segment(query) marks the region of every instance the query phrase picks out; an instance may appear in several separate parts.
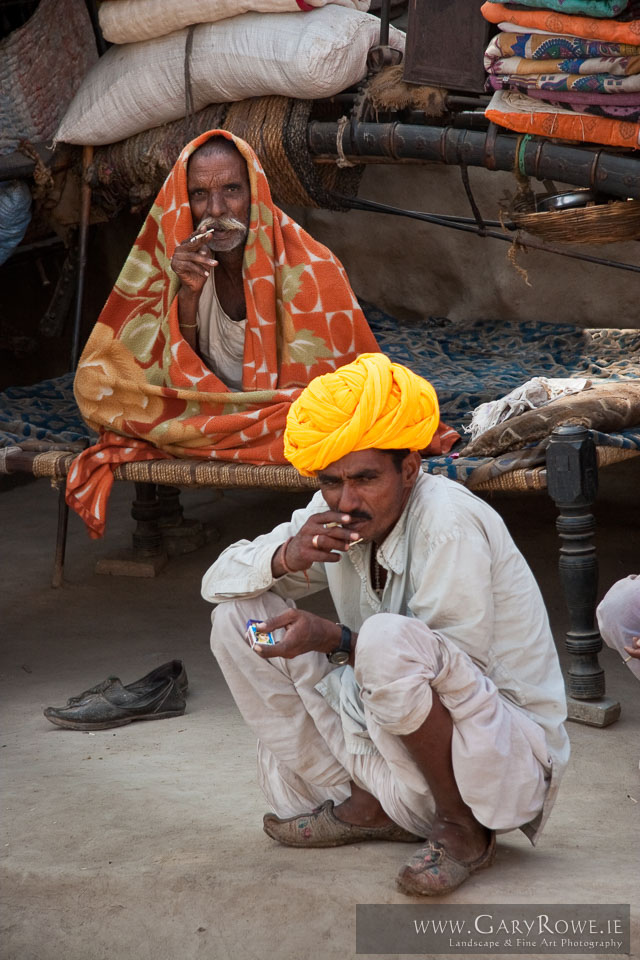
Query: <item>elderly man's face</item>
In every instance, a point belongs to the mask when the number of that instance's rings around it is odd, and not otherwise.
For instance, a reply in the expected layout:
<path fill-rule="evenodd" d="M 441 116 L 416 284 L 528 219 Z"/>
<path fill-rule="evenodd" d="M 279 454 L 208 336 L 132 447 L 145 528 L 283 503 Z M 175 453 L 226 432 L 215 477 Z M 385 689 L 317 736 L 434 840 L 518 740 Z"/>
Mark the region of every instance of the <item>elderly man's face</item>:
<path fill-rule="evenodd" d="M 217 252 L 226 252 L 244 243 L 248 231 L 251 197 L 249 180 L 246 162 L 239 152 L 225 149 L 214 149 L 210 151 L 196 152 L 189 161 L 187 177 L 187 186 L 194 227 L 198 226 L 204 218 L 213 219 L 212 226 L 219 225 L 208 245 Z"/>
<path fill-rule="evenodd" d="M 359 534 L 364 540 L 371 540 L 379 544 L 384 540 L 398 520 L 408 500 L 420 468 L 420 455 L 415 452 L 407 455 L 398 469 L 389 453 L 379 449 L 371 449 L 348 454 L 317 473 L 323 496 L 331 509 L 351 516 L 351 522 L 345 526 Z"/>

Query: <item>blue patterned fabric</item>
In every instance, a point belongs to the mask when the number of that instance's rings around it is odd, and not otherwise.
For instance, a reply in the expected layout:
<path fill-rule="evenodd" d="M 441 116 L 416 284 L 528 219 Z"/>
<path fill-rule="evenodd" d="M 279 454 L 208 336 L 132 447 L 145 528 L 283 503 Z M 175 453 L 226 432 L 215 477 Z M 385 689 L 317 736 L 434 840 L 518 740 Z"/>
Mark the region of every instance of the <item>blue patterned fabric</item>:
<path fill-rule="evenodd" d="M 442 419 L 463 435 L 459 448 L 467 444 L 463 430 L 477 405 L 502 397 L 534 376 L 555 377 L 587 377 L 611 380 L 640 376 L 640 330 L 605 328 L 587 329 L 568 324 L 503 320 L 453 321 L 447 318 L 428 318 L 422 321 L 400 322 L 372 305 L 362 301 L 361 305 L 382 350 L 396 362 L 403 363 L 432 382 L 438 395 Z M 477 467 L 490 461 L 487 457 L 457 457 L 455 449 L 447 456 L 431 457 L 424 461 L 427 471 L 465 481 Z M 597 444 L 640 449 L 640 426 L 615 434 L 592 432 Z"/>
<path fill-rule="evenodd" d="M 87 441 L 93 442 L 95 435 L 84 422 L 77 407 L 73 391 L 73 374 L 69 373 L 63 376 L 25 387 L 11 387 L 0 394 L 0 447 L 14 445 L 27 441 L 40 441 L 61 444 L 78 444 L 87 445 Z"/>
<path fill-rule="evenodd" d="M 460 447 L 465 444 L 463 426 L 470 421 L 472 410 L 483 402 L 498 399 L 534 376 L 559 377 L 585 376 L 610 380 L 640 376 L 640 330 L 610 329 L 586 329 L 567 324 L 502 321 L 453 321 L 447 318 L 430 318 L 417 322 L 401 322 L 364 301 L 362 307 L 381 348 L 392 360 L 406 365 L 432 382 L 439 396 L 442 419 L 463 435 Z M 85 445 L 95 438 L 80 416 L 73 394 L 73 374 L 26 387 L 13 387 L 0 394 L 0 447 L 31 441 Z M 477 467 L 492 462 L 488 457 L 460 458 L 454 450 L 449 455 L 429 458 L 424 463 L 428 471 L 465 481 Z M 614 434 L 592 431 L 596 444 L 640 449 L 640 426 Z"/>

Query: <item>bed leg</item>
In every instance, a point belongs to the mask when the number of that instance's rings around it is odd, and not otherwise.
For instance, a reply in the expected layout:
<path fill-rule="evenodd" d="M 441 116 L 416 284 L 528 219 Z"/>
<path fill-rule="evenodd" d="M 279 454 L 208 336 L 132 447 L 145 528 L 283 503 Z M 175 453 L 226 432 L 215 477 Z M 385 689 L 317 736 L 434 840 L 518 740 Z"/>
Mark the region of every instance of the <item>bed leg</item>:
<path fill-rule="evenodd" d="M 69 508 L 65 500 L 66 486 L 64 479 L 59 487 L 58 494 L 58 517 L 56 543 L 54 566 L 51 584 L 53 588 L 60 588 L 63 584 L 63 571 L 66 548 Z"/>
<path fill-rule="evenodd" d="M 120 551 L 115 554 L 98 560 L 95 570 L 97 574 L 117 575 L 135 577 L 155 577 L 167 563 L 167 555 L 164 548 L 162 536 L 158 523 L 160 508 L 156 495 L 156 484 L 145 482 L 135 482 L 136 496 L 132 503 L 131 516 L 136 522 L 136 527 L 132 535 L 132 549 Z"/>
<path fill-rule="evenodd" d="M 136 522 L 136 527 L 132 535 L 133 550 L 135 558 L 144 559 L 155 558 L 163 553 L 162 534 L 159 527 L 160 511 L 160 505 L 158 501 L 155 484 L 144 482 L 135 482 L 136 496 L 132 503 L 131 516 Z"/>
<path fill-rule="evenodd" d="M 158 523 L 165 550 L 169 557 L 193 552 L 203 546 L 207 541 L 207 536 L 204 525 L 200 521 L 183 517 L 183 510 L 180 500 L 180 489 L 174 486 L 158 485 L 157 490 L 159 513 Z"/>
<path fill-rule="evenodd" d="M 598 580 L 598 565 L 594 541 L 595 521 L 590 509 L 596 498 L 598 486 L 597 461 L 595 447 L 587 429 L 581 426 L 565 425 L 554 428 L 547 452 L 547 484 L 549 494 L 560 512 L 556 524 L 561 541 L 559 565 L 559 573 L 569 614 L 569 629 L 566 635 L 566 647 L 571 659 L 567 673 L 568 719 L 602 728 L 612 723 L 620 716 L 620 704 L 605 695 L 605 674 L 598 661 L 598 653 L 603 645 L 595 620 Z"/>

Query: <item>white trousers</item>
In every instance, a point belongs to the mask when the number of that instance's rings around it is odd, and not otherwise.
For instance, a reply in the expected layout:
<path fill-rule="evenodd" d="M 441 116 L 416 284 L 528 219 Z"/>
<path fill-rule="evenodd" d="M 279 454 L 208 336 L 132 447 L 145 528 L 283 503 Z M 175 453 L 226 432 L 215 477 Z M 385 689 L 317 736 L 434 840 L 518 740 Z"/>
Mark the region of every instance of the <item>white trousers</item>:
<path fill-rule="evenodd" d="M 417 620 L 393 614 L 378 614 L 368 619 L 359 632 L 356 650 L 355 678 L 360 689 L 368 733 L 373 744 L 369 753 L 353 753 L 348 748 L 340 715 L 315 688 L 334 668 L 323 653 L 311 653 L 289 660 L 278 658 L 263 661 L 244 640 L 247 619 L 268 620 L 294 604 L 270 593 L 220 604 L 213 610 L 211 647 L 242 715 L 258 739 L 258 779 L 267 801 L 278 816 L 285 817 L 307 812 L 330 798 L 339 803 L 350 795 L 350 780 L 374 795 L 393 822 L 424 837 L 429 831 L 435 807 L 428 785 L 400 738 L 418 729 L 430 713 L 433 691 L 437 694 L 453 719 L 452 759 L 454 773 L 461 795 L 479 821 L 489 828 L 507 831 L 532 821 L 542 808 L 548 783 L 549 765 L 543 729 L 501 696 L 495 686 L 462 651 Z"/>

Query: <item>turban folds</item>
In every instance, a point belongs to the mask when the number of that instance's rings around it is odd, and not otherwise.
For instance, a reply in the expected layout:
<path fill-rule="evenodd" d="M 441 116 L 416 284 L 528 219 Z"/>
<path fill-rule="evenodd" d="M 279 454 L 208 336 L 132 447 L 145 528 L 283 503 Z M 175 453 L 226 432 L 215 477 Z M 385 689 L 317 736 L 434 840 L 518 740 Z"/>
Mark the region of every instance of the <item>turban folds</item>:
<path fill-rule="evenodd" d="M 428 446 L 439 424 L 439 408 L 436 393 L 431 384 L 402 365 L 392 362 L 384 354 L 364 353 L 353 362 L 333 372 L 314 378 L 290 407 L 284 438 L 284 454 L 302 475 L 310 476 L 349 453 L 367 449 L 401 449 L 420 450 Z"/>

